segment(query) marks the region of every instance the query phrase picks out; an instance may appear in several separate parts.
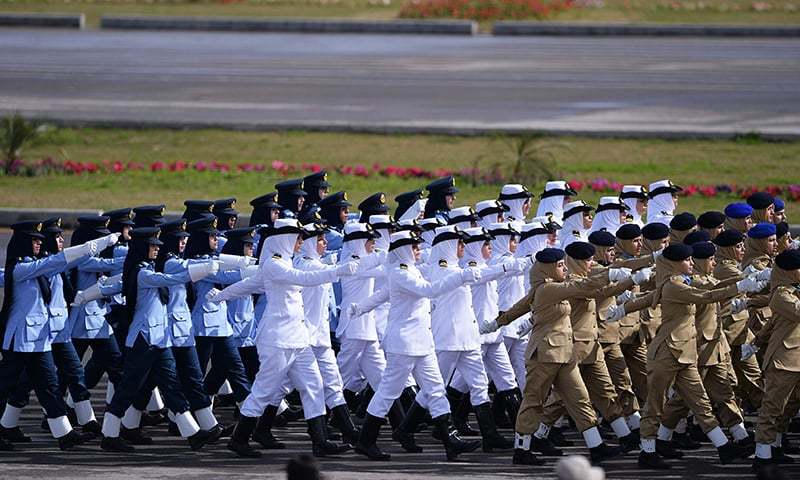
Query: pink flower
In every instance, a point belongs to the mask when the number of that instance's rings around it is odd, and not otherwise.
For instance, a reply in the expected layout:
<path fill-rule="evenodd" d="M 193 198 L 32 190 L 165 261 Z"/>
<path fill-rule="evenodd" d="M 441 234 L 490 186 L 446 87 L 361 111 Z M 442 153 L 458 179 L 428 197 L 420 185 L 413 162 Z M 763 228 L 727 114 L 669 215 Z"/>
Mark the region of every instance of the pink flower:
<path fill-rule="evenodd" d="M 150 168 L 151 172 L 155 172 L 160 171 L 165 169 L 165 165 L 164 163 L 160 161 L 156 161 L 150 165 Z"/>

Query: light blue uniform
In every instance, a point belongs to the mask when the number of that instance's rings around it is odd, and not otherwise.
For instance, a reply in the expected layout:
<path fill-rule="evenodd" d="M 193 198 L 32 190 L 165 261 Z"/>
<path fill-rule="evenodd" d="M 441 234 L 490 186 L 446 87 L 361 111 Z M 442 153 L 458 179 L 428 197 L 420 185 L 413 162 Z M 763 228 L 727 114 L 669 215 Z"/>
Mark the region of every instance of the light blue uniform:
<path fill-rule="evenodd" d="M 88 302 L 80 307 L 73 308 L 70 313 L 69 323 L 73 325 L 72 337 L 79 339 L 107 339 L 113 332 L 105 317 L 109 310 L 108 302 L 102 299 Z M 124 263 L 124 257 L 120 257 L 108 259 L 104 258 L 88 257 L 77 263 L 78 272 L 76 285 L 72 286 L 77 290 L 84 290 L 95 284 L 98 279 L 98 274 L 111 271 Z"/>
<path fill-rule="evenodd" d="M 173 346 L 178 347 L 187 347 L 194 346 L 195 344 L 191 313 L 186 298 L 186 283 L 173 285 L 169 287 L 169 301 L 167 305 L 168 324 Z M 171 257 L 165 262 L 164 269 L 164 273 L 174 275 L 186 272 L 190 261 L 176 257 Z"/>
<path fill-rule="evenodd" d="M 228 321 L 227 308 L 226 302 L 215 303 L 206 301 L 205 297 L 208 292 L 218 284 L 228 285 L 241 281 L 241 275 L 237 269 L 228 271 L 220 271 L 193 284 L 196 302 L 191 312 L 192 320 L 195 336 L 204 337 L 228 337 L 233 334 L 233 330 Z M 212 257 L 205 256 L 196 260 L 203 262 Z M 195 260 L 189 260 L 190 264 Z"/>
<path fill-rule="evenodd" d="M 256 322 L 252 295 L 245 296 L 227 301 L 227 311 L 228 319 L 233 330 L 233 335 L 237 340 L 237 348 L 255 346 Z"/>
<path fill-rule="evenodd" d="M 149 345 L 158 348 L 167 348 L 172 345 L 171 337 L 167 329 L 167 305 L 162 303 L 159 294 L 158 287 L 168 287 L 183 284 L 190 281 L 189 273 L 185 268 L 181 273 L 173 274 L 159 273 L 155 272 L 152 262 L 143 262 L 137 276 L 137 294 L 136 307 L 126 340 L 126 347 L 133 348 L 136 339 L 140 334 Z"/>

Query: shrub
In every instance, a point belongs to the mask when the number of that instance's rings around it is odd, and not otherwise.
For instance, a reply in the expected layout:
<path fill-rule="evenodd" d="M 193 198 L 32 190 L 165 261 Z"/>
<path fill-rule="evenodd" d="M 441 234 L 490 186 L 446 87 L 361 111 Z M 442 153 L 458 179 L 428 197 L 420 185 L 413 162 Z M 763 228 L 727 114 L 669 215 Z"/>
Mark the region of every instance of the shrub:
<path fill-rule="evenodd" d="M 418 19 L 433 18 L 444 18 L 469 19 L 478 21 L 534 18 L 539 19 L 545 19 L 559 12 L 572 8 L 574 4 L 574 0 L 408 0 L 401 8 L 399 14 L 400 18 L 414 18 Z"/>

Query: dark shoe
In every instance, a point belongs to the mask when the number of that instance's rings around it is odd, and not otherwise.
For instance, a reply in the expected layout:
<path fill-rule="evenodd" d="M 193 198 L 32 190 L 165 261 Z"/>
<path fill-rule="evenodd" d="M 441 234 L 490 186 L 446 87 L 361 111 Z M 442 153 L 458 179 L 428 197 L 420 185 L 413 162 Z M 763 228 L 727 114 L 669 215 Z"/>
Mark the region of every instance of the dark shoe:
<path fill-rule="evenodd" d="M 618 439 L 620 446 L 625 453 L 636 450 L 640 449 L 640 439 L 637 431 L 636 433 L 632 432 L 626 436 L 622 437 Z"/>
<path fill-rule="evenodd" d="M 271 431 L 272 425 L 277 413 L 277 406 L 268 405 L 256 424 L 255 430 L 252 434 L 252 439 L 256 442 L 260 444 L 263 449 L 285 449 L 286 446 L 275 438 Z"/>
<path fill-rule="evenodd" d="M 601 463 L 602 461 L 622 455 L 624 453 L 622 449 L 618 447 L 613 447 L 608 445 L 602 442 L 599 446 L 590 449 L 590 459 L 592 464 L 597 465 Z"/>
<path fill-rule="evenodd" d="M 656 439 L 656 453 L 665 459 L 679 459 L 683 457 L 683 453 L 680 451 L 675 449 L 670 441 Z"/>
<path fill-rule="evenodd" d="M 162 411 L 157 412 L 145 412 L 141 417 L 140 426 L 155 426 L 164 423 L 168 421 L 166 414 Z"/>
<path fill-rule="evenodd" d="M 650 453 L 643 451 L 641 451 L 638 458 L 638 465 L 640 468 L 661 470 L 670 469 L 671 465 L 666 462 L 656 453 Z"/>
<path fill-rule="evenodd" d="M 469 393 L 463 393 L 451 387 L 447 387 L 447 396 L 451 406 L 451 416 L 453 425 L 460 436 L 479 436 L 480 432 L 473 429 L 468 422 L 469 414 L 471 410 L 470 397 Z"/>
<path fill-rule="evenodd" d="M 151 445 L 154 443 L 152 438 L 143 434 L 141 431 L 141 428 L 129 429 L 122 427 L 120 429 L 120 437 L 125 440 L 128 444 L 133 445 Z"/>
<path fill-rule="evenodd" d="M 481 441 L 465 441 L 460 438 L 456 432 L 450 432 L 450 414 L 444 414 L 433 419 L 434 425 L 434 431 L 441 437 L 445 439 L 442 442 L 445 448 L 446 454 L 448 461 L 453 461 L 457 459 L 458 455 L 471 452 L 481 447 Z"/>
<path fill-rule="evenodd" d="M 11 443 L 28 443 L 32 441 L 31 437 L 25 435 L 19 426 L 10 428 L 0 427 L 0 437 Z"/>
<path fill-rule="evenodd" d="M 563 450 L 559 449 L 548 439 L 541 439 L 532 434 L 531 441 L 531 450 L 539 453 L 544 456 L 563 456 Z"/>
<path fill-rule="evenodd" d="M 379 433 L 380 428 L 384 422 L 384 419 L 367 414 L 362 425 L 359 439 L 354 448 L 356 453 L 364 455 L 371 460 L 378 461 L 386 461 L 390 460 L 391 456 L 381 451 L 376 443 Z"/>
<path fill-rule="evenodd" d="M 360 431 L 354 425 L 348 409 L 346 405 L 338 405 L 331 410 L 331 425 L 338 429 L 342 434 L 343 442 L 353 446 L 356 444 L 360 435 Z"/>
<path fill-rule="evenodd" d="M 319 457 L 323 457 L 331 455 L 338 455 L 351 449 L 349 445 L 341 445 L 331 442 L 327 439 L 327 427 L 324 414 L 307 420 L 308 428 L 308 432 L 312 440 L 312 451 L 314 456 Z"/>
<path fill-rule="evenodd" d="M 172 436 L 180 437 L 181 436 L 180 431 L 176 423 L 171 421 L 168 424 L 168 433 Z"/>
<path fill-rule="evenodd" d="M 729 441 L 717 449 L 720 460 L 720 463 L 725 464 L 731 463 L 737 459 L 747 458 L 755 452 L 755 446 L 738 447 L 734 443 Z"/>
<path fill-rule="evenodd" d="M 545 464 L 545 460 L 539 458 L 535 455 L 529 450 L 521 449 L 515 449 L 513 454 L 512 461 L 513 465 L 524 465 L 539 466 Z"/>
<path fill-rule="evenodd" d="M 0 451 L 11 451 L 15 450 L 13 444 L 4 439 L 5 438 L 0 437 Z"/>
<path fill-rule="evenodd" d="M 190 445 L 190 447 L 193 451 L 197 451 L 201 449 L 212 439 L 212 435 L 209 431 L 205 430 L 199 430 L 198 432 L 191 436 L 187 438 Z"/>
<path fill-rule="evenodd" d="M 84 434 L 92 435 L 92 439 L 96 438 L 102 434 L 101 430 L 102 430 L 100 425 L 96 420 L 92 420 L 81 426 L 81 429 Z"/>
<path fill-rule="evenodd" d="M 119 437 L 103 437 L 100 444 L 102 450 L 114 452 L 127 453 L 135 451 L 135 448 Z"/>
<path fill-rule="evenodd" d="M 231 407 L 236 405 L 236 400 L 234 394 L 228 394 L 224 395 L 216 395 L 214 398 L 214 407 L 218 408 L 221 407 Z"/>
<path fill-rule="evenodd" d="M 40 424 L 40 428 L 44 431 L 49 433 L 50 432 L 49 423 L 48 424 L 46 415 L 44 415 Z"/>
<path fill-rule="evenodd" d="M 574 442 L 566 439 L 561 428 L 553 427 L 550 431 L 548 438 L 554 445 L 559 447 L 572 446 L 574 445 Z"/>
<path fill-rule="evenodd" d="M 692 441 L 702 444 L 703 443 L 709 443 L 708 437 L 703 431 L 700 426 L 695 424 L 692 420 L 687 420 L 687 432 Z"/>
<path fill-rule="evenodd" d="M 772 463 L 777 464 L 791 464 L 795 463 L 794 457 L 787 456 L 785 450 L 781 447 L 771 447 L 772 457 Z"/>
<path fill-rule="evenodd" d="M 773 458 L 767 459 L 763 459 L 755 456 L 751 465 L 753 469 L 758 470 L 770 468 L 770 469 L 774 468 L 775 463 Z M 768 475 L 762 478 L 770 478 Z"/>
<path fill-rule="evenodd" d="M 224 432 L 224 428 L 221 424 L 217 424 L 209 429 L 210 438 L 207 443 L 210 444 L 217 444 L 222 437 Z"/>
<path fill-rule="evenodd" d="M 251 447 L 249 441 L 259 419 L 254 417 L 239 416 L 240 417 L 227 444 L 227 448 L 241 457 L 252 458 L 257 458 L 261 457 L 261 453 Z"/>
<path fill-rule="evenodd" d="M 91 440 L 93 436 L 80 433 L 77 432 L 73 429 L 68 433 L 58 439 L 59 448 L 63 451 L 70 450 L 75 447 L 84 443 Z"/>
<path fill-rule="evenodd" d="M 393 440 L 397 441 L 406 452 L 415 453 L 419 453 L 424 450 L 415 443 L 414 433 L 418 424 L 425 416 L 426 410 L 415 401 L 411 405 L 405 417 L 398 427 L 393 431 L 392 436 Z"/>
<path fill-rule="evenodd" d="M 514 442 L 502 436 L 497 430 L 491 410 L 491 406 L 489 402 L 474 407 L 480 430 L 482 439 L 482 448 L 484 452 L 491 452 L 496 449 L 503 450 L 507 450 L 514 447 Z"/>
<path fill-rule="evenodd" d="M 682 450 L 696 450 L 701 448 L 703 446 L 698 442 L 694 441 L 689 434 L 685 433 L 680 433 L 674 432 L 672 439 L 672 446 L 677 449 Z"/>

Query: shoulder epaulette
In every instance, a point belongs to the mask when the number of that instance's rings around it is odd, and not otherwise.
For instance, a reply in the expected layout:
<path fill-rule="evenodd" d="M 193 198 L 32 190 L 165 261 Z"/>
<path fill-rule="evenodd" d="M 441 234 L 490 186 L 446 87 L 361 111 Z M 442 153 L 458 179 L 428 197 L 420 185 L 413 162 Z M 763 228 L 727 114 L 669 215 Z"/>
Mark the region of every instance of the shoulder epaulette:
<path fill-rule="evenodd" d="M 283 257 L 280 254 L 276 253 L 274 254 L 273 254 L 272 258 L 275 259 L 280 259 Z"/>
<path fill-rule="evenodd" d="M 357 255 L 351 255 L 351 259 L 352 258 L 357 260 L 361 258 Z"/>
<path fill-rule="evenodd" d="M 399 268 L 405 270 L 409 269 L 408 268 L 408 265 L 407 265 L 403 263 L 401 263 L 400 265 L 399 263 Z"/>
<path fill-rule="evenodd" d="M 572 235 L 576 237 L 580 237 L 580 231 L 578 230 L 573 230 L 572 233 Z"/>
<path fill-rule="evenodd" d="M 439 260 L 438 265 L 443 268 L 446 268 L 448 265 L 447 261 L 442 259 L 443 260 Z"/>
<path fill-rule="evenodd" d="M 306 256 L 301 257 L 305 260 L 311 260 L 311 258 Z"/>
<path fill-rule="evenodd" d="M 468 266 L 473 267 L 477 266 L 477 262 L 473 260 L 468 262 Z"/>

